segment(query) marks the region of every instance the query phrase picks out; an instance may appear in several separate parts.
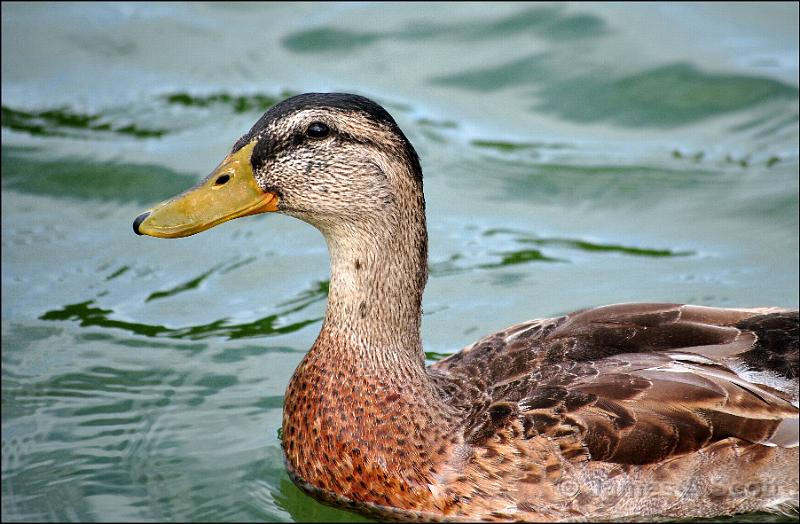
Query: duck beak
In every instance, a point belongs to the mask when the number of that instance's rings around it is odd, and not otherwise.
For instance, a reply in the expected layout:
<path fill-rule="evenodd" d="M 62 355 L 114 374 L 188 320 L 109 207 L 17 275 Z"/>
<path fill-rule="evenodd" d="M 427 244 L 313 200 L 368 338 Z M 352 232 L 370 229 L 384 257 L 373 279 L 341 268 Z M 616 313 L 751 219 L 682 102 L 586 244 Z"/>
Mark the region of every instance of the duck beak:
<path fill-rule="evenodd" d="M 193 235 L 227 221 L 244 216 L 267 212 L 277 211 L 278 195 L 261 190 L 256 182 L 251 165 L 251 156 L 256 142 L 254 141 L 228 157 L 207 177 L 196 186 L 140 215 L 134 220 L 133 229 L 137 234 L 165 238 L 175 238 Z"/>

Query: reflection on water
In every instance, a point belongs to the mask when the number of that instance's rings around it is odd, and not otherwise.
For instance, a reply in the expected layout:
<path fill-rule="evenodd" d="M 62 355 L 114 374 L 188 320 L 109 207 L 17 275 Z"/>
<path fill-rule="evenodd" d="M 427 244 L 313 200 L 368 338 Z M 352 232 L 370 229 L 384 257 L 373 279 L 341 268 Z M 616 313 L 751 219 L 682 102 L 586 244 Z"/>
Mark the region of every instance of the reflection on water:
<path fill-rule="evenodd" d="M 247 323 L 232 323 L 227 319 L 221 319 L 205 324 L 173 329 L 163 325 L 154 325 L 111 319 L 113 311 L 93 306 L 93 300 L 67 305 L 59 309 L 45 312 L 39 319 L 50 321 L 76 320 L 84 327 L 98 327 L 118 329 L 146 337 L 161 337 L 194 340 L 216 337 L 235 339 L 281 335 L 294 332 L 320 321 L 321 317 L 305 319 L 287 324 L 285 317 L 303 310 L 309 306 L 326 298 L 328 290 L 328 281 L 318 283 L 315 287 L 280 305 L 285 307 L 277 313 Z M 217 270 L 215 268 L 194 279 L 169 290 L 151 293 L 145 301 L 172 296 L 187 290 L 195 289 L 204 279 Z"/>
<path fill-rule="evenodd" d="M 772 79 L 752 75 L 714 74 L 701 71 L 690 64 L 676 63 L 617 78 L 608 78 L 608 72 L 599 69 L 577 77 L 573 71 L 563 71 L 557 56 L 538 54 L 503 64 L 435 78 L 434 82 L 442 85 L 488 92 L 514 86 L 538 86 L 534 93 L 539 102 L 532 108 L 543 113 L 553 112 L 562 118 L 579 122 L 607 121 L 624 126 L 676 126 L 771 101 L 786 102 L 797 98 L 798 88 Z"/>
<path fill-rule="evenodd" d="M 564 40 L 584 39 L 603 35 L 607 31 L 603 19 L 589 14 L 567 14 L 562 6 L 549 6 L 517 11 L 507 16 L 495 18 L 476 17 L 466 21 L 457 23 L 439 23 L 428 20 L 413 20 L 401 30 L 377 32 L 345 30 L 333 27 L 319 27 L 290 34 L 281 41 L 291 51 L 302 53 L 323 53 L 340 52 L 386 40 L 411 40 L 415 42 L 444 39 L 477 41 L 511 36 L 517 33 L 526 33 L 557 41 Z"/>
<path fill-rule="evenodd" d="M 195 177 L 175 172 L 159 165 L 108 163 L 94 161 L 90 159 L 60 158 L 56 160 L 44 159 L 40 149 L 22 150 L 16 147 L 3 147 L 2 154 L 3 171 L 2 176 L 3 189 L 27 193 L 57 197 L 68 197 L 90 200 L 94 199 L 111 201 L 134 202 L 144 205 L 162 197 L 166 191 L 181 192 L 194 183 Z"/>
<path fill-rule="evenodd" d="M 96 139 L 105 134 L 114 134 L 127 135 L 137 138 L 156 138 L 183 130 L 173 122 L 172 129 L 166 128 L 155 129 L 146 127 L 154 114 L 168 112 L 171 106 L 190 108 L 200 108 L 219 107 L 235 113 L 263 112 L 280 101 L 295 94 L 286 91 L 274 96 L 259 93 L 251 94 L 233 94 L 222 92 L 200 95 L 195 95 L 185 92 L 160 94 L 127 106 L 116 106 L 105 109 L 98 114 L 82 113 L 68 107 L 35 111 L 26 111 L 6 106 L 2 106 L 2 127 L 36 136 L 68 137 L 73 138 Z M 131 123 L 130 120 L 141 120 L 141 123 Z"/>
<path fill-rule="evenodd" d="M 138 138 L 159 137 L 165 134 L 166 130 L 154 129 L 142 129 L 133 124 L 122 126 L 114 126 L 105 120 L 102 115 L 82 114 L 75 113 L 66 108 L 29 112 L 2 106 L 2 126 L 17 131 L 23 131 L 36 136 L 69 136 L 73 134 L 79 137 L 78 130 L 86 130 L 98 132 L 107 132 L 131 135 Z"/>
<path fill-rule="evenodd" d="M 538 93 L 542 100 L 535 108 L 540 111 L 557 113 L 560 117 L 581 122 L 608 121 L 616 124 L 630 126 L 673 126 L 688 123 L 717 115 L 747 108 L 769 101 L 786 102 L 797 98 L 798 91 L 796 87 L 767 78 L 748 75 L 723 75 L 704 72 L 689 64 L 678 63 L 663 66 L 620 78 L 604 80 L 593 74 L 548 85 Z M 591 104 L 581 103 L 586 100 L 592 100 Z"/>
<path fill-rule="evenodd" d="M 319 504 L 297 490 L 285 473 L 278 432 L 286 383 L 319 329 L 328 291 L 327 255 L 321 235 L 305 224 L 279 216 L 249 217 L 184 240 L 164 241 L 134 236 L 130 221 L 144 209 L 189 187 L 215 166 L 238 137 L 269 107 L 296 92 L 341 90 L 369 96 L 388 107 L 422 157 L 431 243 L 423 332 L 428 363 L 442 358 L 493 330 L 527 319 L 622 301 L 674 301 L 726 306 L 798 306 L 798 157 L 797 6 L 588 4 L 545 6 L 446 4 L 330 4 L 2 4 L 2 148 L 2 519 L 12 521 L 364 521 L 355 515 Z M 760 523 L 781 518 L 755 513 L 744 517 Z"/>

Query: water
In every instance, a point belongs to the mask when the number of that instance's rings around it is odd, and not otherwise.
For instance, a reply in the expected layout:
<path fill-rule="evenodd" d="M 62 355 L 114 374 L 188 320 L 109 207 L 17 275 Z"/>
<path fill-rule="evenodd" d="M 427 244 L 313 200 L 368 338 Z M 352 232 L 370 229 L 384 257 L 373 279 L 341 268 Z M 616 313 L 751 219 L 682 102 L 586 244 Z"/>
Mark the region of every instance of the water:
<path fill-rule="evenodd" d="M 670 301 L 722 306 L 798 306 L 798 5 L 592 4 L 585 5 L 229 4 L 2 4 L 2 519 L 15 521 L 362 520 L 357 516 L 320 505 L 297 490 L 285 475 L 278 437 L 283 392 L 293 370 L 317 334 L 325 306 L 328 272 L 324 241 L 314 229 L 293 219 L 273 215 L 241 219 L 179 242 L 135 237 L 130 222 L 150 205 L 187 187 L 211 170 L 265 109 L 290 94 L 316 90 L 356 92 L 378 100 L 394 115 L 423 158 L 431 245 L 431 276 L 425 297 L 424 340 L 432 361 L 510 323 L 620 301 Z"/>

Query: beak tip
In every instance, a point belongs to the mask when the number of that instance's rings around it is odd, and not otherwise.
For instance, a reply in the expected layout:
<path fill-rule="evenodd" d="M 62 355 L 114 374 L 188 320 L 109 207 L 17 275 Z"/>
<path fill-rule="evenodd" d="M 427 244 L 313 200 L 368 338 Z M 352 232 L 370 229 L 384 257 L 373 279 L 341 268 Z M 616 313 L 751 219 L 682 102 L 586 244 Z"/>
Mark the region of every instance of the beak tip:
<path fill-rule="evenodd" d="M 138 235 L 144 235 L 142 234 L 144 233 L 140 232 L 139 228 L 142 222 L 148 218 L 150 214 L 150 212 L 149 211 L 140 215 L 134 220 L 133 224 L 133 228 L 134 232 Z"/>

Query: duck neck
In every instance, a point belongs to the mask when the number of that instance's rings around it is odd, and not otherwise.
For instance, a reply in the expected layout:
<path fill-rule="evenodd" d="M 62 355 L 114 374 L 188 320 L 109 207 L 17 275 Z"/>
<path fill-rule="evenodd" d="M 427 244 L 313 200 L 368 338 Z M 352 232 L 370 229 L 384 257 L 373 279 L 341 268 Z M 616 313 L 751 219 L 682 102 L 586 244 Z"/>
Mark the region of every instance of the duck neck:
<path fill-rule="evenodd" d="M 448 410 L 426 370 L 420 337 L 421 299 L 427 275 L 427 239 L 421 188 L 405 193 L 419 194 L 418 200 L 393 202 L 377 222 L 361 221 L 323 229 L 330 249 L 331 269 L 328 308 L 319 337 L 298 367 L 288 387 L 284 405 L 283 444 L 290 472 L 301 480 L 300 487 L 336 492 L 350 499 L 389 505 L 406 506 L 431 495 L 428 485 L 434 472 L 430 450 L 438 450 L 450 437 Z"/>
<path fill-rule="evenodd" d="M 383 376 L 393 375 L 397 371 L 424 370 L 424 355 L 420 337 L 422 295 L 427 277 L 427 237 L 423 210 L 416 216 L 407 216 L 395 207 L 395 212 L 368 226 L 349 227 L 342 231 L 328 232 L 327 239 L 331 262 L 331 274 L 327 312 L 320 337 L 331 337 L 337 340 L 362 367 L 362 371 L 379 373 Z"/>

